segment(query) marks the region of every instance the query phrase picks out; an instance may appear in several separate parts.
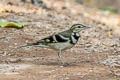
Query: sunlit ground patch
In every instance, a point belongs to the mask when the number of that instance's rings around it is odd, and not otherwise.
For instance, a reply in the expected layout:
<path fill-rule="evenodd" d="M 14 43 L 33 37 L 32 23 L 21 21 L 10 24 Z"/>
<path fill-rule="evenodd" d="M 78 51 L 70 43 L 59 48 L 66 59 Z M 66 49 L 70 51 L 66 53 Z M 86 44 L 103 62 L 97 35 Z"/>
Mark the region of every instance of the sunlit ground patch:
<path fill-rule="evenodd" d="M 26 64 L 0 64 L 0 75 L 8 75 L 19 74 L 18 70 L 23 69 L 25 69 L 31 66 L 32 65 Z"/>

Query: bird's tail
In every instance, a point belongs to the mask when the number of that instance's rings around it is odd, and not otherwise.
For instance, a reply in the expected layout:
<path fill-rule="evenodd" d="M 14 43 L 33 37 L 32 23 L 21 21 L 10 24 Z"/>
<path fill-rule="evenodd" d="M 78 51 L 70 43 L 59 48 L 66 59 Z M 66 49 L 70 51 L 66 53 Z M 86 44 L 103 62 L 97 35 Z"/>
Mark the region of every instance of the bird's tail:
<path fill-rule="evenodd" d="M 47 47 L 45 44 L 41 43 L 37 44 L 39 43 L 30 43 L 32 44 L 28 44 L 21 46 L 17 47 L 17 49 L 27 47 L 33 46 L 40 47 Z"/>
<path fill-rule="evenodd" d="M 33 44 L 25 44 L 27 45 L 18 46 L 17 49 L 26 47 L 33 46 Z"/>

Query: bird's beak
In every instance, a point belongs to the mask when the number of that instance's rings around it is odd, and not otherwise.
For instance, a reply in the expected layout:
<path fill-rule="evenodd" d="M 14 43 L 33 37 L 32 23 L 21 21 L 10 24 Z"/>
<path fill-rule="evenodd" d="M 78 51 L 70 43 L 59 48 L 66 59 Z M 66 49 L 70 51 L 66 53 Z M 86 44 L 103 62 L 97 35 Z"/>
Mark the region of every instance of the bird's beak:
<path fill-rule="evenodd" d="M 87 29 L 92 27 L 85 26 L 84 29 Z"/>

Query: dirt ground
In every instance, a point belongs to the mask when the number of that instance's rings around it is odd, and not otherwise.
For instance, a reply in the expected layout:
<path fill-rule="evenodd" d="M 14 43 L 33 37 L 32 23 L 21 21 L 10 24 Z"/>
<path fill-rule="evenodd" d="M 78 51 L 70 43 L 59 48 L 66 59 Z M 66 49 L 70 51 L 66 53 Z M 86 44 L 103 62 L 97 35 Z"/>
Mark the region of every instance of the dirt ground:
<path fill-rule="evenodd" d="M 93 8 L 89 8 L 84 6 L 77 3 L 73 0 L 70 1 L 66 0 L 45 0 L 44 2 L 49 9 L 44 8 L 38 4 L 35 5 L 31 4 L 29 0 L 25 2 L 23 2 L 20 0 L 1 0 L 0 5 L 0 19 L 4 19 L 9 21 L 13 21 L 24 22 L 25 24 L 24 28 L 20 29 L 12 28 L 0 28 L 0 80 L 120 80 L 120 34 L 119 32 L 120 28 L 119 24 L 120 20 L 119 19 L 120 15 L 118 14 L 114 14 L 103 12 L 97 9 Z M 53 34 L 56 33 L 66 30 L 70 28 L 72 24 L 76 24 L 74 23 L 79 23 L 87 25 L 91 27 L 90 29 L 80 32 L 81 37 L 76 45 L 72 48 L 68 50 L 64 51 L 62 55 L 64 60 L 67 65 L 63 67 L 57 55 L 57 51 L 52 50 L 47 48 L 39 47 L 28 47 L 24 48 L 16 49 L 16 47 L 24 45 L 28 43 L 32 43 L 37 41 L 38 40 Z"/>

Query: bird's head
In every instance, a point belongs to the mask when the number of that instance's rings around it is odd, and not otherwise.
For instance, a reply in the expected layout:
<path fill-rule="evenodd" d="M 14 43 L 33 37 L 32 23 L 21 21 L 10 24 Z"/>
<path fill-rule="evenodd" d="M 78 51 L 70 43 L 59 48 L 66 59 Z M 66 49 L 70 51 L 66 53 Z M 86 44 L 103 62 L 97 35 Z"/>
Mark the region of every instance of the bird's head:
<path fill-rule="evenodd" d="M 90 27 L 80 24 L 73 24 L 75 25 L 71 25 L 73 26 L 69 29 L 73 32 L 80 32 L 80 31 L 85 29 L 90 28 Z"/>

